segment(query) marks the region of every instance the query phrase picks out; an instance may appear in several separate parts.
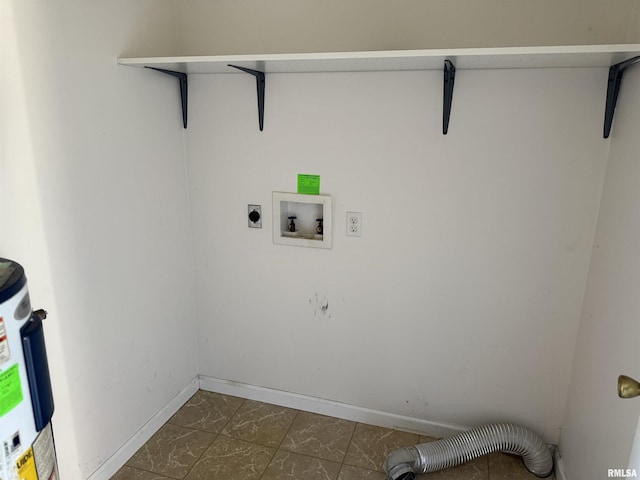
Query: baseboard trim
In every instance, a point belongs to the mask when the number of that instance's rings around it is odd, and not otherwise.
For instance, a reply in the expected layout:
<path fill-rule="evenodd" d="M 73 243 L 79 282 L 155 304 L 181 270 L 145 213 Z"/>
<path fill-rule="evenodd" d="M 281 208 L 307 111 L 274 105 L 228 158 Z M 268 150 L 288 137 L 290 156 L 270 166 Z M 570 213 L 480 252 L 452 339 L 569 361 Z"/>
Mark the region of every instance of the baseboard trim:
<path fill-rule="evenodd" d="M 564 468 L 564 464 L 558 446 L 554 450 L 554 466 L 555 480 L 568 480 Z"/>
<path fill-rule="evenodd" d="M 429 421 L 418 418 L 405 416 L 305 395 L 200 375 L 194 378 L 93 473 L 86 480 L 109 480 L 143 444 L 148 441 L 177 411 L 184 404 L 200 389 L 207 391 L 230 395 L 343 419 L 435 437 L 447 437 L 470 429 L 463 426 Z M 563 462 L 559 451 L 556 447 L 553 452 L 555 468 L 555 480 L 568 480 L 565 474 Z"/>
<path fill-rule="evenodd" d="M 469 427 L 428 421 L 423 419 L 405 416 L 319 398 L 263 387 L 199 375 L 200 389 L 213 392 L 235 396 L 300 410 L 373 425 L 437 437 L 446 437 L 469 429 Z"/>
<path fill-rule="evenodd" d="M 86 480 L 108 480 L 126 463 L 128 459 L 158 431 L 177 411 L 184 404 L 198 391 L 199 385 L 199 377 L 195 377 L 181 390 L 158 412 L 145 424 L 128 440 L 91 475 Z"/>

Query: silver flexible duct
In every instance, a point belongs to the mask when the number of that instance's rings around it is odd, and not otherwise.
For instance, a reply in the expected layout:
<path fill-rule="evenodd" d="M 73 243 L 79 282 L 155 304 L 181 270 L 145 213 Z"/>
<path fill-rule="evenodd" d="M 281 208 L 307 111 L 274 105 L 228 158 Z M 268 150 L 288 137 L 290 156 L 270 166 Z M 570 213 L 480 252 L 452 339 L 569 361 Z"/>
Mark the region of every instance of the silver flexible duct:
<path fill-rule="evenodd" d="M 414 480 L 416 473 L 428 473 L 459 465 L 480 456 L 498 451 L 515 454 L 522 456 L 526 468 L 533 474 L 541 478 L 549 476 L 553 469 L 553 460 L 549 449 L 539 436 L 524 427 L 513 424 L 493 424 L 480 427 L 440 440 L 408 447 L 404 447 L 391 453 L 384 464 L 388 480 Z"/>

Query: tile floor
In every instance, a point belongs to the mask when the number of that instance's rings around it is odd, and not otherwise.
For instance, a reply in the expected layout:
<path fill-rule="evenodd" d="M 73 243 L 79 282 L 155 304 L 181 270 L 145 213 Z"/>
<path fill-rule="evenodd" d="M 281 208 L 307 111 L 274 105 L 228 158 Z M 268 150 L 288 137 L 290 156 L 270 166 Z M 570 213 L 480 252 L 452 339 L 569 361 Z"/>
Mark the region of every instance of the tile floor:
<path fill-rule="evenodd" d="M 112 480 L 330 480 L 384 480 L 383 465 L 388 453 L 402 446 L 430 441 L 434 438 L 349 421 L 210 392 L 199 391 L 114 475 Z M 537 478 L 527 472 L 520 457 L 497 453 L 481 457 L 458 467 L 417 477 L 426 480 L 529 480 Z"/>

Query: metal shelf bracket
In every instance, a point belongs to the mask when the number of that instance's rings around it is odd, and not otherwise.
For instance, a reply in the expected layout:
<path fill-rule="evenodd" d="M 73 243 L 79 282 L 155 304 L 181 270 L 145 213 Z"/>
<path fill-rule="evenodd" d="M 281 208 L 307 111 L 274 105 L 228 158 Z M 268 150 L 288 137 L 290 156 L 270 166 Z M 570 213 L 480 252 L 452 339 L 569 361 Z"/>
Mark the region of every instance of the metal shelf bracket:
<path fill-rule="evenodd" d="M 230 65 L 227 66 L 232 67 L 255 76 L 256 77 L 257 93 L 258 107 L 259 123 L 259 127 L 260 131 L 263 131 L 264 121 L 264 112 L 265 90 L 265 73 L 260 71 L 254 70 L 247 68 L 228 64 Z"/>
<path fill-rule="evenodd" d="M 611 66 L 609 70 L 604 123 L 604 137 L 605 139 L 609 137 L 611 131 L 615 109 L 620 89 L 623 73 L 626 68 L 635 63 L 640 62 L 640 55 Z"/>
<path fill-rule="evenodd" d="M 145 67 L 162 73 L 176 77 L 179 81 L 182 110 L 183 126 L 185 130 L 187 127 L 187 105 L 188 89 L 187 74 L 179 72 L 168 70 L 152 67 Z"/>
<path fill-rule="evenodd" d="M 447 135 L 449 123 L 452 104 L 453 93 L 455 77 L 455 67 L 451 61 L 445 59 L 444 64 L 444 81 L 443 104 L 443 134 Z"/>

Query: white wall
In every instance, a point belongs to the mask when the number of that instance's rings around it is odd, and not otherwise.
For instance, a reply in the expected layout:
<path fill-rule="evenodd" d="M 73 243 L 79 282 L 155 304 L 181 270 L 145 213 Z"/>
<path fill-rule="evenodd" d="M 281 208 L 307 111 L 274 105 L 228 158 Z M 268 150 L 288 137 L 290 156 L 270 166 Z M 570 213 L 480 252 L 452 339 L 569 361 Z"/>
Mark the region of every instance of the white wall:
<path fill-rule="evenodd" d="M 630 27 L 629 38 L 630 43 L 640 43 L 640 1 L 636 0 L 635 10 L 634 10 L 632 18 L 632 22 Z"/>
<path fill-rule="evenodd" d="M 557 442 L 562 420 L 608 146 L 601 136 L 606 69 L 458 71 L 449 135 L 441 135 L 442 75 L 440 71 L 325 74 L 275 74 L 267 76 L 265 130 L 258 132 L 254 78 L 247 75 L 191 76 L 191 105 L 188 153 L 198 292 L 200 372 L 204 375 L 304 394 L 428 420 L 469 426 L 506 419 L 532 426 L 552 442 Z M 331 251 L 274 245 L 271 239 L 271 191 L 295 191 L 297 173 L 321 174 L 321 191 L 334 197 L 334 242 Z M 345 211 L 363 211 L 363 238 L 345 237 Z M 248 203 L 261 203 L 266 222 L 262 230 L 247 229 L 246 210 Z M 317 305 L 326 301 L 329 307 L 323 316 Z"/>
<path fill-rule="evenodd" d="M 177 13 L 180 54 L 193 55 L 343 51 L 541 45 L 613 44 L 627 42 L 630 25 L 637 0 L 617 0 L 613 3 L 600 0 L 473 0 L 328 0 L 271 0 L 267 2 L 259 0 L 179 0 Z"/>
<path fill-rule="evenodd" d="M 0 112 L 0 255 L 16 259 L 26 267 L 35 304 L 50 310 L 46 328 L 56 400 L 56 439 L 63 478 L 86 478 L 198 373 L 338 400 L 391 412 L 464 425 L 506 418 L 528 424 L 556 442 L 566 393 L 607 146 L 600 137 L 605 70 L 458 72 L 450 134 L 440 135 L 441 75 L 437 72 L 359 74 L 275 75 L 268 76 L 266 131 L 258 134 L 253 79 L 243 75 L 215 77 L 192 76 L 188 150 L 196 249 L 192 250 L 176 82 L 146 71 L 115 66 L 117 56 L 521 45 L 638 42 L 638 1 L 602 2 L 414 2 L 291 2 L 128 0 L 85 2 L 78 0 L 0 0 Z M 335 248 L 326 252 L 272 245 L 269 224 L 271 190 L 294 190 L 296 173 L 321 173 L 322 190 L 335 196 Z M 341 222 L 347 209 L 364 212 L 363 238 L 345 238 Z M 262 203 L 268 221 L 262 231 L 246 229 L 246 203 Z M 192 254 L 196 255 L 199 304 L 193 312 Z M 200 335 L 200 370 L 195 355 L 195 334 Z M 319 315 L 316 302 L 329 301 L 326 315 Z"/>
<path fill-rule="evenodd" d="M 560 446 L 569 479 L 605 479 L 607 468 L 626 468 L 640 411 L 640 400 L 620 400 L 616 394 L 616 380 L 621 373 L 640 378 L 638 344 L 640 336 L 640 300 L 638 296 L 638 285 L 640 281 L 640 258 L 637 251 L 640 240 L 640 175 L 638 125 L 640 121 L 640 68 L 632 67 L 625 72 L 611 136 L 612 140 L 589 275 L 578 339 L 565 421 L 563 427 Z"/>
<path fill-rule="evenodd" d="M 20 261 L 27 271 L 34 306 L 47 308 L 46 332 L 56 406 L 54 426 L 62 479 L 85 479 L 197 374 L 193 304 L 193 274 L 180 109 L 175 81 L 147 71 L 116 66 L 116 59 L 122 52 L 166 54 L 175 50 L 172 1 L 15 1 L 1 0 L 2 51 L 0 193 L 0 255 Z"/>

